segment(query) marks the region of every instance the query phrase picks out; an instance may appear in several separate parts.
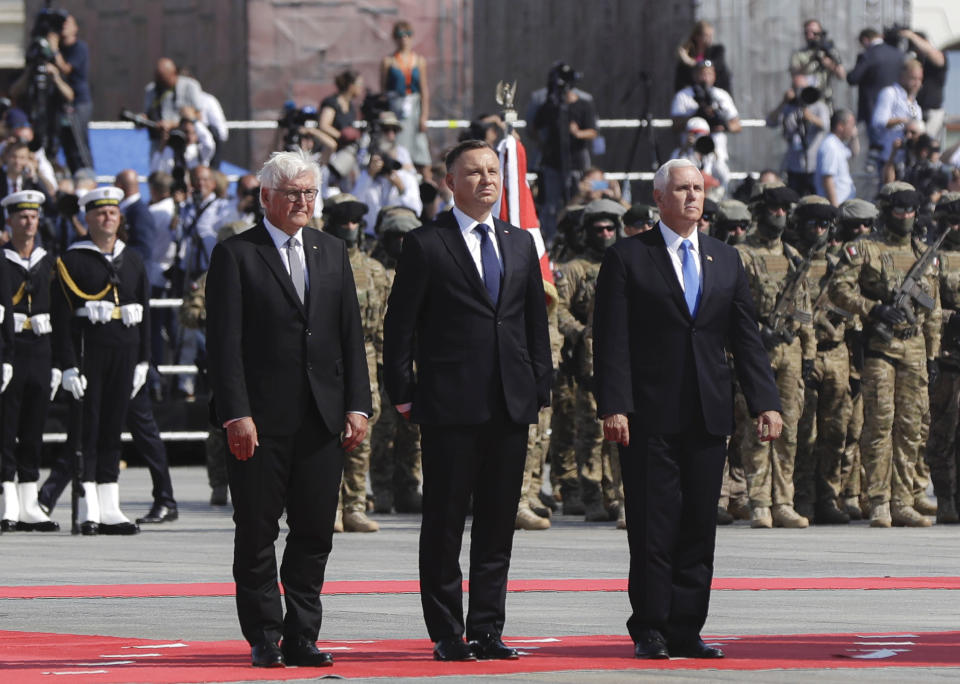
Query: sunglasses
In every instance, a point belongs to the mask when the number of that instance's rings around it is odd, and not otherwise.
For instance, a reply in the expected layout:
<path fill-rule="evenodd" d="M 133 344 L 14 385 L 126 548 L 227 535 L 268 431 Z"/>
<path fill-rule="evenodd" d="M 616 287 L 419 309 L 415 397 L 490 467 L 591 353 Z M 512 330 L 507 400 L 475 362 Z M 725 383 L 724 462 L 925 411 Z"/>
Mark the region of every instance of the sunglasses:
<path fill-rule="evenodd" d="M 410 30 L 400 30 L 395 33 L 395 37 L 399 38 L 406 37 L 411 37 L 414 33 Z"/>
<path fill-rule="evenodd" d="M 857 228 L 863 226 L 872 229 L 874 226 L 874 219 L 848 219 L 843 222 L 846 227 L 851 228 Z"/>
<path fill-rule="evenodd" d="M 831 222 L 827 219 L 811 219 L 805 222 L 808 227 L 829 227 Z"/>

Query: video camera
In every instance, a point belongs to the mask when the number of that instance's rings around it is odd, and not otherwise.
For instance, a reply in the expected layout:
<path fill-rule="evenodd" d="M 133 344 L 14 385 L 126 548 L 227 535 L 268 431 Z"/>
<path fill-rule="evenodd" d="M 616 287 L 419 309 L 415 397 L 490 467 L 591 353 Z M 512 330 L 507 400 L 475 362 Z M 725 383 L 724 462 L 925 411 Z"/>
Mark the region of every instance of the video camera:
<path fill-rule="evenodd" d="M 170 147 L 179 167 L 188 143 L 185 132 L 178 128 L 173 128 L 168 133 L 166 145 Z M 160 134 L 162 130 L 158 123 L 141 114 L 139 114 L 127 109 L 122 109 L 119 115 L 120 119 L 134 123 L 135 126 L 148 129 L 153 134 Z"/>
<path fill-rule="evenodd" d="M 706 120 L 711 130 L 715 130 L 718 126 L 726 130 L 726 121 L 721 118 L 718 109 L 718 103 L 714 100 L 710 89 L 699 83 L 695 83 L 692 87 L 692 93 L 698 107 L 697 112 L 692 116 L 699 116 Z"/>
<path fill-rule="evenodd" d="M 908 52 L 909 42 L 906 38 L 901 36 L 901 31 L 909 29 L 909 26 L 897 23 L 883 28 L 883 41 L 888 44 L 897 48 L 904 52 Z"/>
<path fill-rule="evenodd" d="M 820 59 L 823 54 L 829 56 L 836 50 L 835 43 L 829 38 L 828 33 L 824 28 L 817 38 L 808 41 L 808 48 L 818 52 L 817 59 Z"/>
<path fill-rule="evenodd" d="M 278 121 L 278 126 L 285 131 L 283 140 L 284 148 L 288 151 L 299 149 L 301 140 L 300 128 L 304 126 L 308 121 L 318 121 L 318 114 L 316 108 L 308 105 L 298 109 L 294 102 L 289 100 L 284 103 L 283 113 Z"/>
<path fill-rule="evenodd" d="M 54 62 L 54 51 L 46 37 L 51 33 L 60 33 L 69 14 L 65 9 L 53 9 L 48 6 L 41 10 L 36 17 L 30 35 L 30 42 L 25 51 L 25 59 L 28 65 L 33 66 L 46 63 Z"/>
<path fill-rule="evenodd" d="M 564 95 L 573 87 L 574 83 L 580 79 L 581 75 L 565 62 L 560 61 L 554 64 L 549 72 L 547 81 L 548 99 L 554 102 L 559 102 Z"/>

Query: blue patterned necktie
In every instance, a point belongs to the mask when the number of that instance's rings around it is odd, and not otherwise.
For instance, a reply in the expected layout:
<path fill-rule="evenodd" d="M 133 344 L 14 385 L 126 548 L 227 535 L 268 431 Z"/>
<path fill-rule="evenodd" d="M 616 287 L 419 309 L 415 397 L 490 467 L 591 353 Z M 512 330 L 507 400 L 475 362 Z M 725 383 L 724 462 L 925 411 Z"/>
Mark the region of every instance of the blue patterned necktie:
<path fill-rule="evenodd" d="M 485 286 L 495 306 L 498 302 L 502 270 L 500 262 L 493 246 L 485 224 L 480 224 L 474 229 L 480 240 L 481 261 Z"/>
<path fill-rule="evenodd" d="M 690 313 L 692 317 L 696 316 L 701 294 L 700 289 L 700 280 L 692 248 L 692 243 L 688 240 L 684 240 L 681 244 L 681 259 L 684 288 L 684 296 Z"/>

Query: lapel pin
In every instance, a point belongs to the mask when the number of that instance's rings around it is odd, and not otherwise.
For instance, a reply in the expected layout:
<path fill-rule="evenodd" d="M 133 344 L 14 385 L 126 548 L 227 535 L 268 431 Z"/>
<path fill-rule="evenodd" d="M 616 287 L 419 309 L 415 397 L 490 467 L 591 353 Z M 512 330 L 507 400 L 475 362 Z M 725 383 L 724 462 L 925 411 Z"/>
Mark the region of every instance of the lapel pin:
<path fill-rule="evenodd" d="M 713 261 L 713 257 L 709 255 L 706 255 L 706 260 L 711 262 Z"/>
<path fill-rule="evenodd" d="M 319 248 L 315 245 L 314 245 L 311 247 L 315 250 L 316 250 Z"/>

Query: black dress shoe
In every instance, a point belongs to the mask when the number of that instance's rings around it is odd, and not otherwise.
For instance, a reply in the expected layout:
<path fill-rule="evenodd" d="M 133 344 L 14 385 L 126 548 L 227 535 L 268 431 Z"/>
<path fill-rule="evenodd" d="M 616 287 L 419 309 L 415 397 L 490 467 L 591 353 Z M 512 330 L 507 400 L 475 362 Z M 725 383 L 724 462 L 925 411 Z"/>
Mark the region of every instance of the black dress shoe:
<path fill-rule="evenodd" d="M 13 532 L 18 530 L 18 522 L 11 520 L 4 519 L 0 521 L 0 531 L 5 532 Z"/>
<path fill-rule="evenodd" d="M 251 659 L 253 667 L 276 668 L 285 666 L 284 656 L 279 646 L 275 643 L 266 642 L 253 645 L 251 651 Z"/>
<path fill-rule="evenodd" d="M 720 649 L 708 646 L 699 638 L 693 641 L 669 645 L 669 654 L 674 657 L 680 657 L 710 659 L 725 658 L 724 652 Z"/>
<path fill-rule="evenodd" d="M 60 528 L 58 523 L 54 521 L 45 521 L 34 523 L 20 522 L 17 523 L 17 531 L 38 532 L 54 532 L 59 531 Z"/>
<path fill-rule="evenodd" d="M 159 524 L 159 523 L 176 521 L 179 517 L 177 508 L 154 504 L 150 511 L 147 515 L 136 520 L 137 524 Z"/>
<path fill-rule="evenodd" d="M 647 659 L 667 659 L 671 656 L 667 648 L 666 642 L 662 635 L 656 630 L 649 630 L 639 636 L 635 643 L 634 653 L 636 658 Z"/>
<path fill-rule="evenodd" d="M 103 535 L 120 536 L 137 535 L 140 530 L 137 524 L 129 522 L 123 522 L 112 524 L 100 523 L 98 527 L 98 534 Z"/>
<path fill-rule="evenodd" d="M 841 525 L 850 523 L 850 515 L 838 507 L 835 501 L 831 500 L 817 506 L 814 521 L 818 525 Z"/>
<path fill-rule="evenodd" d="M 470 641 L 470 647 L 477 659 L 482 660 L 502 659 L 509 660 L 519 659 L 519 653 L 516 649 L 506 646 L 498 635 L 490 633 L 481 635 L 478 639 Z"/>
<path fill-rule="evenodd" d="M 440 661 L 475 661 L 477 658 L 469 645 L 462 638 L 454 637 L 435 642 L 433 651 L 434 659 Z"/>
<path fill-rule="evenodd" d="M 281 649 L 285 663 L 289 665 L 306 667 L 327 667 L 333 665 L 333 655 L 328 652 L 319 651 L 315 642 L 300 638 L 294 638 L 290 639 L 284 638 Z"/>
<path fill-rule="evenodd" d="M 84 521 L 80 523 L 80 531 L 83 536 L 94 536 L 99 534 L 99 524 L 95 522 L 89 521 Z"/>

